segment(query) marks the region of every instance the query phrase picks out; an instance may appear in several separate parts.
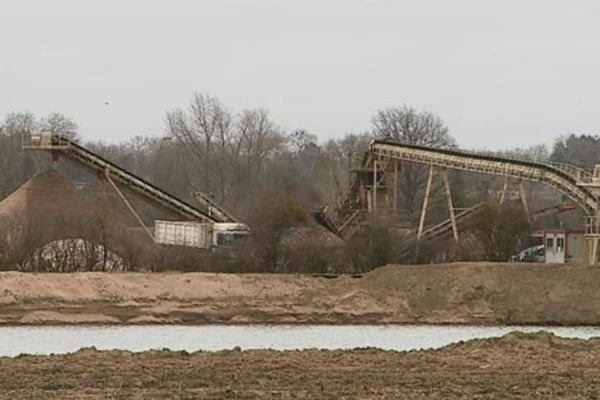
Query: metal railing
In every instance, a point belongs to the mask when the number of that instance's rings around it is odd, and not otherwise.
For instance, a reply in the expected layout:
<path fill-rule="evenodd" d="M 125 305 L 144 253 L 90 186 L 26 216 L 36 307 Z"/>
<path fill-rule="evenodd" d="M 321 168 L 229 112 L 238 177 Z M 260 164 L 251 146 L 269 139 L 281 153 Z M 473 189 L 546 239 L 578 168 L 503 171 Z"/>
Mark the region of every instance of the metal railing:
<path fill-rule="evenodd" d="M 23 134 L 21 138 L 23 150 L 24 149 L 57 150 L 61 150 L 68 149 L 71 144 L 70 140 L 61 136 L 46 132 L 36 134 Z"/>
<path fill-rule="evenodd" d="M 234 223 L 238 221 L 230 214 L 218 205 L 212 200 L 208 194 L 201 192 L 194 192 L 193 195 L 196 200 L 206 209 L 211 216 L 218 218 L 219 222 L 227 222 Z"/>
<path fill-rule="evenodd" d="M 452 152 L 455 151 L 465 156 L 483 157 L 487 156 L 491 158 L 502 159 L 506 161 L 511 161 L 523 163 L 534 163 L 548 166 L 558 170 L 583 183 L 591 183 L 594 176 L 593 170 L 589 169 L 583 168 L 574 164 L 563 162 L 558 162 L 542 159 L 519 157 L 504 156 L 493 152 L 479 152 L 459 149 L 454 147 L 435 147 L 424 145 L 420 145 L 406 141 L 397 141 L 392 143 L 394 143 L 400 146 L 429 148 L 433 151 L 439 150 Z M 373 140 L 371 145 L 387 141 L 385 140 Z"/>
<path fill-rule="evenodd" d="M 590 236 L 597 235 L 595 236 L 600 236 L 600 217 L 598 216 L 587 216 L 585 219 L 585 223 L 586 235 Z"/>
<path fill-rule="evenodd" d="M 559 162 L 545 161 L 541 163 L 547 165 L 562 171 L 574 178 L 579 182 L 587 183 L 591 183 L 593 178 L 593 173 L 591 170 L 585 169 L 575 165 L 567 163 Z"/>
<path fill-rule="evenodd" d="M 566 195 L 585 210 L 588 215 L 594 215 L 598 207 L 597 199 L 590 189 L 578 184 L 578 177 L 571 175 L 578 170 L 571 168 L 569 174 L 561 169 L 542 163 L 531 161 L 523 161 L 489 155 L 471 153 L 453 149 L 440 149 L 382 141 L 374 141 L 371 145 L 371 152 L 376 156 L 413 162 L 444 168 L 489 174 L 543 183 Z"/>
<path fill-rule="evenodd" d="M 436 225 L 426 228 L 423 232 L 423 238 L 427 240 L 428 239 L 438 236 L 451 231 L 452 227 L 452 219 L 447 219 Z M 479 210 L 483 209 L 484 203 L 479 203 L 471 207 L 463 209 L 454 216 L 458 226 L 468 218 L 476 214 Z"/>

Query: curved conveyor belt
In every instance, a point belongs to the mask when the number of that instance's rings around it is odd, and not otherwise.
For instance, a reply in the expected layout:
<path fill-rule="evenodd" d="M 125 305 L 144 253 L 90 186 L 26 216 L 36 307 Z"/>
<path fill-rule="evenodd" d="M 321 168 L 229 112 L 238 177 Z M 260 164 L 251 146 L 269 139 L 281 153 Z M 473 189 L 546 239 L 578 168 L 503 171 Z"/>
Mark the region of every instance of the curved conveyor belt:
<path fill-rule="evenodd" d="M 437 149 L 428 147 L 389 141 L 376 140 L 371 143 L 371 152 L 375 157 L 396 159 L 451 169 L 509 177 L 543 183 L 566 195 L 582 208 L 589 215 L 596 215 L 598 206 L 596 196 L 586 187 L 578 186 L 576 177 L 554 166 L 541 163 L 473 153 L 451 149 Z"/>

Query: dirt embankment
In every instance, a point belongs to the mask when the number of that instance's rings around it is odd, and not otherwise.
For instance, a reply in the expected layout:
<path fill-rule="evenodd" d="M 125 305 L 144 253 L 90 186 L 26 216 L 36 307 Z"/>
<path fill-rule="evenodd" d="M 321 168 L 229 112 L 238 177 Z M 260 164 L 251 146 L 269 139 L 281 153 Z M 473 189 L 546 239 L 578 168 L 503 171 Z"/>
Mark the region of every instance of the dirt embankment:
<path fill-rule="evenodd" d="M 560 339 L 549 334 L 522 334 L 514 333 L 498 339 L 477 340 L 432 351 L 416 351 L 400 353 L 369 349 L 346 351 L 225 351 L 212 353 L 202 352 L 193 353 L 161 351 L 134 353 L 119 351 L 102 352 L 86 349 L 64 356 L 28 356 L 0 359 L 0 398 L 13 399 L 107 399 L 293 399 L 485 399 L 500 398 L 523 399 L 584 399 L 597 398 L 600 393 L 600 375 L 597 371 L 600 360 L 600 340 L 594 339 L 588 341 Z"/>
<path fill-rule="evenodd" d="M 302 323 L 415 323 L 446 324 L 560 324 L 565 325 L 600 324 L 600 268 L 522 264 L 458 263 L 442 265 L 414 266 L 389 266 L 377 269 L 361 278 L 342 277 L 331 279 L 297 275 L 255 274 L 168 273 L 157 274 L 121 273 L 28 274 L 12 272 L 0 273 L 0 322 L 11 324 L 78 323 Z"/>

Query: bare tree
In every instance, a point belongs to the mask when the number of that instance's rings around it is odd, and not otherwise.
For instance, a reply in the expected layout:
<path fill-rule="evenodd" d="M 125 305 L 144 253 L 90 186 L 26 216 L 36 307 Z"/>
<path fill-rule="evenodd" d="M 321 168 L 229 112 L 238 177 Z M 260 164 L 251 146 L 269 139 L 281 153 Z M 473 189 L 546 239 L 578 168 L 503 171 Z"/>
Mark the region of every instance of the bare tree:
<path fill-rule="evenodd" d="M 187 112 L 180 109 L 167 114 L 166 118 L 168 133 L 193 156 L 194 174 L 200 178 L 191 184 L 198 190 L 216 195 L 218 201 L 227 205 L 234 205 L 246 186 L 254 183 L 263 170 L 265 161 L 276 152 L 282 149 L 285 141 L 281 131 L 270 118 L 267 111 L 263 109 L 245 110 L 235 115 L 216 98 L 195 92 Z"/>
<path fill-rule="evenodd" d="M 325 172 L 320 188 L 324 198 L 327 204 L 334 204 L 339 206 L 343 202 L 351 184 L 351 170 L 358 167 L 366 151 L 368 150 L 372 135 L 368 133 L 358 134 L 347 134 L 341 139 L 336 140 L 332 139 L 327 142 L 322 148 L 323 165 Z"/>
<path fill-rule="evenodd" d="M 0 128 L 0 171 L 2 171 L 2 179 L 0 179 L 0 197 L 2 197 L 10 192 L 33 175 L 36 169 L 36 161 L 34 157 L 31 153 L 26 153 L 21 150 L 21 136 L 36 130 L 38 125 L 33 114 L 29 113 L 11 113 L 6 116 Z"/>
<path fill-rule="evenodd" d="M 23 134 L 30 134 L 41 129 L 49 130 L 76 138 L 77 125 L 62 114 L 54 113 L 38 121 L 32 113 L 9 113 L 0 124 L 0 167 L 3 177 L 0 181 L 0 197 L 6 195 L 35 174 L 39 170 L 50 166 L 50 159 L 47 155 L 21 150 L 21 139 Z"/>
<path fill-rule="evenodd" d="M 598 155 L 600 151 L 600 136 L 594 135 L 581 135 L 569 134 L 558 138 L 553 145 L 551 156 L 552 161 L 562 162 L 574 164 L 586 168 L 593 168 L 595 164 L 600 161 Z"/>
<path fill-rule="evenodd" d="M 532 161 L 541 162 L 547 161 L 550 157 L 549 148 L 544 144 L 538 144 L 530 146 L 519 148 L 513 148 L 505 151 L 489 152 L 492 154 L 504 157 L 526 160 Z"/>
<path fill-rule="evenodd" d="M 313 134 L 304 129 L 299 129 L 292 132 L 289 136 L 290 148 L 293 153 L 299 153 L 311 144 L 317 143 L 317 137 Z"/>
<path fill-rule="evenodd" d="M 218 99 L 204 94 L 195 93 L 191 100 L 189 109 L 187 113 L 180 109 L 167 113 L 166 118 L 168 133 L 177 140 L 193 155 L 200 180 L 201 190 L 217 194 L 220 202 L 225 201 L 230 184 L 229 178 L 230 174 L 230 167 L 225 156 L 230 148 L 233 120 L 232 113 L 222 105 Z"/>
<path fill-rule="evenodd" d="M 64 115 L 60 113 L 52 113 L 45 117 L 42 118 L 39 125 L 41 130 L 50 132 L 55 134 L 59 134 L 69 138 L 76 141 L 79 141 L 78 125 L 73 121 Z"/>
<path fill-rule="evenodd" d="M 441 148 L 456 147 L 455 141 L 449 134 L 449 130 L 441 118 L 427 111 L 419 111 L 410 107 L 404 106 L 400 108 L 388 108 L 380 110 L 377 113 L 372 119 L 373 131 L 375 137 L 388 140 L 398 141 L 406 143 Z"/>
<path fill-rule="evenodd" d="M 449 134 L 449 130 L 441 118 L 427 111 L 418 111 L 413 108 L 405 106 L 400 108 L 388 108 L 380 110 L 372 119 L 373 135 L 377 138 L 430 147 L 441 148 L 449 148 L 456 147 L 456 142 Z M 421 165 L 403 163 L 399 183 L 400 207 L 404 209 L 412 221 L 416 219 L 427 177 L 427 168 Z"/>
<path fill-rule="evenodd" d="M 256 109 L 254 110 L 245 110 L 239 115 L 236 126 L 236 140 L 231 143 L 236 166 L 237 178 L 241 180 L 246 178 L 251 175 L 260 173 L 263 169 L 265 161 L 276 151 L 281 150 L 284 140 L 279 129 L 269 117 L 267 109 Z"/>

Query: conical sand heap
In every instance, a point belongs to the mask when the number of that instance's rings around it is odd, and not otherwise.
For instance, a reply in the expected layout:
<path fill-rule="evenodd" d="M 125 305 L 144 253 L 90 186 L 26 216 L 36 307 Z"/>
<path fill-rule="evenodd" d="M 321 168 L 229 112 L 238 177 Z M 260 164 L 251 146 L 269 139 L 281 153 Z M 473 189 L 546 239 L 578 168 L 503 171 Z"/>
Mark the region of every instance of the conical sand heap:
<path fill-rule="evenodd" d="M 84 239 L 91 242 L 104 244 L 108 248 L 117 253 L 125 256 L 133 262 L 137 256 L 150 255 L 155 247 L 141 229 L 127 227 L 122 223 L 126 218 L 115 213 L 122 205 L 117 204 L 111 205 L 96 198 L 86 200 L 73 184 L 56 170 L 51 169 L 32 178 L 0 202 L 0 235 L 10 238 L 11 246 L 24 254 L 28 254 L 50 242 L 62 239 Z"/>
<path fill-rule="evenodd" d="M 25 183 L 0 203 L 0 216 L 6 229 L 12 232 L 14 237 L 18 237 L 29 246 L 40 246 L 53 239 L 75 237 L 83 235 L 81 229 L 89 209 L 74 185 L 55 170 L 49 170 L 36 176 Z"/>
<path fill-rule="evenodd" d="M 85 209 L 84 203 L 79 193 L 72 183 L 67 180 L 56 170 L 51 169 L 34 177 L 21 186 L 14 192 L 6 198 L 0 202 L 0 216 L 9 217 L 27 218 L 33 214 L 54 214 L 57 212 L 61 214 L 67 210 L 71 213 L 75 214 Z"/>

